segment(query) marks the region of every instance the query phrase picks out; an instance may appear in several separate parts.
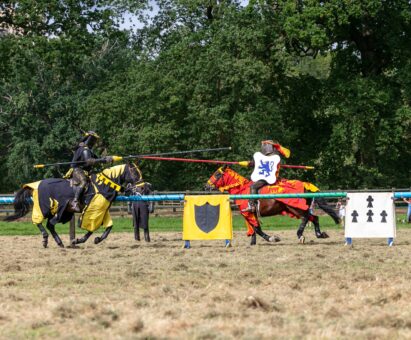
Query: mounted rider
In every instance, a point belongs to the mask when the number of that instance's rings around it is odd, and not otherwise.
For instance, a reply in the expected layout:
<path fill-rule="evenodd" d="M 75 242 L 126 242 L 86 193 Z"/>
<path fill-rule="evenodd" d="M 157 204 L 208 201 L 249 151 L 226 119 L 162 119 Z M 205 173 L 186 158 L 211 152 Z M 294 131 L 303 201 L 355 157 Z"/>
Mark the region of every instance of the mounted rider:
<path fill-rule="evenodd" d="M 74 184 L 73 189 L 75 194 L 74 198 L 70 203 L 70 209 L 74 212 L 81 212 L 80 201 L 83 193 L 89 182 L 89 177 L 91 174 L 92 167 L 96 164 L 96 159 L 99 157 L 94 153 L 92 149 L 98 140 L 100 138 L 96 132 L 92 131 L 86 131 L 79 143 L 72 159 L 71 169 L 65 177 L 70 177 L 71 175 Z M 112 157 L 110 156 L 105 157 L 105 162 L 108 163 L 112 162 Z"/>
<path fill-rule="evenodd" d="M 273 185 L 278 181 L 281 160 L 281 156 L 289 158 L 290 154 L 290 150 L 280 145 L 277 141 L 269 140 L 265 140 L 261 142 L 261 152 L 256 152 L 253 157 L 253 161 L 249 162 L 249 167 L 254 167 L 254 170 L 251 176 L 251 180 L 254 182 L 250 188 L 250 194 L 257 194 L 262 187 L 268 184 Z M 250 199 L 247 208 L 242 210 L 242 212 L 250 212 L 255 213 L 258 199 Z"/>

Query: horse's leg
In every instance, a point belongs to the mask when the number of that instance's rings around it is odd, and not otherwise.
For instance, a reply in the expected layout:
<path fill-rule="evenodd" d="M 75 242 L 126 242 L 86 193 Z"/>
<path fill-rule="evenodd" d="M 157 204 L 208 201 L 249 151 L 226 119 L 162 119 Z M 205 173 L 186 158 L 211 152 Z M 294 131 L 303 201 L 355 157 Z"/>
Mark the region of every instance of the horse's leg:
<path fill-rule="evenodd" d="M 341 223 L 341 219 L 340 217 L 334 209 L 329 205 L 328 204 L 324 198 L 319 198 L 321 197 L 317 198 L 316 197 L 316 202 L 319 207 L 320 208 L 325 212 L 334 220 L 335 224 L 339 224 Z"/>
<path fill-rule="evenodd" d="M 48 230 L 49 230 L 58 246 L 64 248 L 64 245 L 61 239 L 55 230 L 55 225 L 53 224 L 48 220 L 46 225 Z"/>
<path fill-rule="evenodd" d="M 78 238 L 72 241 L 72 244 L 73 246 L 77 244 L 85 243 L 93 233 L 93 232 L 88 231 L 82 238 Z"/>
<path fill-rule="evenodd" d="M 256 226 L 258 227 L 254 227 L 254 229 L 255 233 L 262 237 L 262 238 L 268 242 L 277 242 L 281 240 L 278 237 L 274 236 L 270 236 L 266 234 L 266 233 L 262 231 L 261 226 Z M 253 237 L 255 235 L 254 233 Z"/>
<path fill-rule="evenodd" d="M 144 232 L 144 238 L 146 242 L 150 242 L 149 227 L 149 207 L 145 204 L 140 210 L 140 217 L 141 227 L 143 228 Z"/>
<path fill-rule="evenodd" d="M 149 229 L 147 228 L 148 229 L 144 229 L 144 238 L 146 242 L 150 242 L 151 240 L 150 241 Z"/>
<path fill-rule="evenodd" d="M 304 243 L 305 239 L 303 235 L 305 228 L 309 220 L 308 216 L 305 216 L 305 215 L 301 217 L 301 222 L 298 228 L 297 232 L 297 236 L 300 242 L 303 243 Z"/>
<path fill-rule="evenodd" d="M 140 241 L 140 231 L 138 226 L 134 226 L 134 236 L 136 241 Z"/>
<path fill-rule="evenodd" d="M 309 212 L 308 210 L 304 210 L 297 208 L 286 206 L 285 209 L 286 211 L 291 213 L 292 214 L 296 217 L 301 219 L 301 222 L 298 228 L 297 232 L 297 236 L 299 240 L 300 244 L 305 242 L 305 238 L 303 235 L 306 226 L 309 220 Z"/>
<path fill-rule="evenodd" d="M 250 245 L 256 245 L 256 234 L 254 228 L 252 224 L 249 220 L 249 213 L 242 213 L 242 214 L 245 219 L 245 221 L 247 229 L 247 236 L 252 238 L 251 239 Z M 252 216 L 254 216 L 253 214 Z"/>
<path fill-rule="evenodd" d="M 314 215 L 310 215 L 312 216 L 312 221 L 314 225 L 316 237 L 319 238 L 329 238 L 329 235 L 327 233 L 323 232 L 321 232 L 320 227 L 319 221 L 319 217 Z"/>
<path fill-rule="evenodd" d="M 251 240 L 250 245 L 256 245 L 256 233 L 255 233 L 251 236 Z"/>
<path fill-rule="evenodd" d="M 131 205 L 132 216 L 134 231 L 134 237 L 136 241 L 140 241 L 140 226 L 139 215 L 138 202 L 133 202 Z"/>
<path fill-rule="evenodd" d="M 36 224 L 40 231 L 43 237 L 43 247 L 46 248 L 47 248 L 48 244 L 48 234 L 46 230 L 41 223 L 37 223 L 39 224 Z"/>
<path fill-rule="evenodd" d="M 100 236 L 102 237 L 97 237 L 94 239 L 94 243 L 97 244 L 98 244 L 107 238 L 111 231 L 112 227 L 107 227 L 109 228 L 106 228 L 102 235 Z"/>

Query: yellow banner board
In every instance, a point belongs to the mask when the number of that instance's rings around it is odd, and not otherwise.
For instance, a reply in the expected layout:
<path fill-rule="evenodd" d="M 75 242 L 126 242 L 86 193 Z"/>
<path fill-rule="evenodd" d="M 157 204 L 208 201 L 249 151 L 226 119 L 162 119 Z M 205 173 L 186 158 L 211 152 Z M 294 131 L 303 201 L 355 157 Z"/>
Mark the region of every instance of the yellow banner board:
<path fill-rule="evenodd" d="M 232 214 L 230 204 L 229 195 L 200 195 L 192 196 L 186 195 L 185 197 L 183 221 L 183 240 L 205 240 L 218 239 L 231 240 L 233 235 L 232 224 Z"/>

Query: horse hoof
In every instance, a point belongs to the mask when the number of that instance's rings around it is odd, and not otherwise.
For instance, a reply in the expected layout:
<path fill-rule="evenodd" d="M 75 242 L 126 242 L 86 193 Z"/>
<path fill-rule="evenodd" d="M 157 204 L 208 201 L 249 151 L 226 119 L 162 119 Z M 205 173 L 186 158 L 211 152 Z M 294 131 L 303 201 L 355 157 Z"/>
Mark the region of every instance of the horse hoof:
<path fill-rule="evenodd" d="M 282 240 L 277 236 L 270 236 L 268 241 L 271 242 L 278 242 Z"/>
<path fill-rule="evenodd" d="M 305 237 L 304 236 L 300 236 L 299 238 L 299 242 L 300 244 L 304 244 L 305 242 Z"/>
<path fill-rule="evenodd" d="M 64 244 L 62 243 L 61 243 L 57 245 L 61 248 L 65 248 Z"/>
<path fill-rule="evenodd" d="M 96 237 L 94 240 L 94 244 L 99 244 L 101 242 L 101 238 L 100 237 Z"/>
<path fill-rule="evenodd" d="M 251 237 L 251 241 L 250 244 L 251 246 L 256 245 L 256 236 L 254 233 Z"/>
<path fill-rule="evenodd" d="M 316 238 L 320 238 L 324 239 L 325 238 L 329 238 L 329 235 L 327 233 L 323 232 L 320 232 L 322 233 L 315 235 L 318 237 Z"/>

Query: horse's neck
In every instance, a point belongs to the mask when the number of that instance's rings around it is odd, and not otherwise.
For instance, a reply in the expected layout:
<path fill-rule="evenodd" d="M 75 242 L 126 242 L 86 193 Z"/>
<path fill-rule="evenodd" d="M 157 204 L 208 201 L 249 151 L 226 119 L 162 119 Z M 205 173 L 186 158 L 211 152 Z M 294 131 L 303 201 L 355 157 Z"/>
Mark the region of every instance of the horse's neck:
<path fill-rule="evenodd" d="M 236 187 L 232 188 L 228 190 L 227 190 L 229 194 L 243 194 L 248 193 L 249 185 L 247 184 L 245 185 L 240 185 Z"/>
<path fill-rule="evenodd" d="M 105 169 L 97 174 L 97 179 L 102 177 L 102 175 L 112 181 L 119 185 L 123 184 L 124 178 L 124 174 L 126 165 L 124 163 L 123 165 L 119 165 L 110 167 Z"/>
<path fill-rule="evenodd" d="M 224 173 L 225 179 L 225 185 L 220 188 L 225 190 L 226 191 L 230 194 L 240 194 L 244 192 L 248 189 L 251 182 L 247 179 L 235 172 L 236 171 L 230 170 L 232 171 L 227 171 Z"/>

